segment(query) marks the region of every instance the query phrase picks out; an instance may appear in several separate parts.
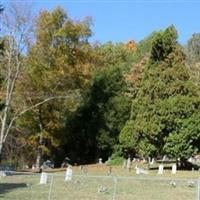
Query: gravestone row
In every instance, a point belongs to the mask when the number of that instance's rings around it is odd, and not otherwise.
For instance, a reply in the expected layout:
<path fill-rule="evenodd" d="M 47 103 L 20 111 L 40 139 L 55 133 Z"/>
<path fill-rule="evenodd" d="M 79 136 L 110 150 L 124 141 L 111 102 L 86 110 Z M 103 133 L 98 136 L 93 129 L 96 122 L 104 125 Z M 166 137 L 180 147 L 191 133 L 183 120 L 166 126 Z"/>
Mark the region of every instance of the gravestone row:
<path fill-rule="evenodd" d="M 72 180 L 72 176 L 73 172 L 71 167 L 68 167 L 66 171 L 65 180 L 66 181 L 70 181 Z M 43 172 L 41 174 L 40 180 L 40 184 L 47 184 L 47 181 L 48 177 L 47 173 Z M 136 164 L 135 170 L 136 168 L 136 173 L 137 175 L 142 174 L 148 174 L 148 170 L 146 170 L 142 168 L 139 168 Z M 164 165 L 162 164 L 160 164 L 158 170 L 158 174 L 161 175 L 164 173 Z M 176 174 L 177 170 L 177 167 L 175 163 L 173 166 L 172 164 L 172 174 Z"/>
<path fill-rule="evenodd" d="M 136 170 L 136 174 L 148 174 L 148 171 L 144 169 L 140 168 L 137 167 L 137 164 L 135 168 Z M 160 164 L 158 168 L 158 174 L 161 175 L 164 173 L 164 165 L 162 164 Z M 177 170 L 177 168 L 176 164 L 173 164 L 172 167 L 172 174 L 176 174 Z"/>
<path fill-rule="evenodd" d="M 73 175 L 72 168 L 70 167 L 68 167 L 66 171 L 65 180 L 66 181 L 71 181 L 72 179 L 72 173 Z M 49 175 L 45 172 L 42 172 L 41 175 L 40 180 L 40 184 L 47 184 L 48 176 Z"/>

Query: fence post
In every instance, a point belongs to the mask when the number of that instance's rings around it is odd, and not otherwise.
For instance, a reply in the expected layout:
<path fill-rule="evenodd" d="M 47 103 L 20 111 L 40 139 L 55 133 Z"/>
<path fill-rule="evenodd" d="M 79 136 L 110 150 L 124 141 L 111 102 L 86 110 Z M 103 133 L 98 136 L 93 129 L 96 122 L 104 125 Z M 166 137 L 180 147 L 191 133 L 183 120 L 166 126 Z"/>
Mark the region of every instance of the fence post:
<path fill-rule="evenodd" d="M 200 178 L 198 178 L 197 181 L 197 192 L 196 190 L 197 194 L 197 199 L 195 200 L 200 200 Z"/>
<path fill-rule="evenodd" d="M 117 188 L 117 178 L 115 176 L 114 181 L 114 187 L 113 196 L 112 200 L 116 200 L 116 196 Z"/>
<path fill-rule="evenodd" d="M 52 173 L 51 181 L 49 189 L 48 198 L 48 200 L 51 200 L 51 196 L 53 184 L 53 175 Z"/>

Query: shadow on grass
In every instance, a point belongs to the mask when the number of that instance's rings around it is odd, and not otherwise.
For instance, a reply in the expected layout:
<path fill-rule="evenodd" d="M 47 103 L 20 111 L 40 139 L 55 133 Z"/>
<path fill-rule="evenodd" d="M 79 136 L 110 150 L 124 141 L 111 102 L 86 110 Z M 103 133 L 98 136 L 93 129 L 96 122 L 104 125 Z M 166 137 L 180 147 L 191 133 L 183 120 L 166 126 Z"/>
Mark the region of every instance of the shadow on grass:
<path fill-rule="evenodd" d="M 2 195 L 9 192 L 12 190 L 18 189 L 19 188 L 23 188 L 27 187 L 27 184 L 23 183 L 0 183 L 0 198 L 4 196 Z"/>
<path fill-rule="evenodd" d="M 158 170 L 159 167 L 157 166 L 155 167 L 149 167 L 149 170 Z M 171 170 L 173 168 L 170 166 L 164 166 L 164 169 L 167 170 Z"/>

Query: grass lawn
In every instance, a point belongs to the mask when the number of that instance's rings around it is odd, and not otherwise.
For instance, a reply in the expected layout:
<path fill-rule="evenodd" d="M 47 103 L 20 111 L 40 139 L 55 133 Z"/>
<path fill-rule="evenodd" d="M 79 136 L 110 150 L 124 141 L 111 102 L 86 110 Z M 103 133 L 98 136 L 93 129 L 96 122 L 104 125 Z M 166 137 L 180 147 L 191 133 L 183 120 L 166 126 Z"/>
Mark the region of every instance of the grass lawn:
<path fill-rule="evenodd" d="M 115 192 L 115 200 L 174 200 L 197 200 L 197 179 L 200 175 L 200 171 L 178 171 L 176 175 L 172 175 L 170 170 L 165 170 L 163 175 L 158 175 L 156 170 L 151 170 L 148 175 L 136 175 L 134 168 L 130 171 L 119 166 L 112 167 L 112 173 L 108 176 L 109 167 L 105 165 L 89 165 L 82 168 L 84 169 L 80 171 L 80 167 L 73 167 L 73 177 L 72 181 L 66 182 L 64 181 L 65 175 L 65 171 L 55 170 L 49 172 L 47 185 L 39 185 L 40 178 L 40 174 L 36 173 L 31 175 L 31 174 L 18 173 L 14 175 L 0 178 L 0 199 L 5 200 L 13 199 L 24 200 L 44 200 L 48 199 L 55 200 L 106 200 L 114 200 L 113 196 Z M 189 188 L 188 183 L 190 180 L 194 180 L 194 186 L 190 187 Z M 175 187 L 171 185 L 173 180 Z M 51 196 L 49 193 L 51 187 Z"/>

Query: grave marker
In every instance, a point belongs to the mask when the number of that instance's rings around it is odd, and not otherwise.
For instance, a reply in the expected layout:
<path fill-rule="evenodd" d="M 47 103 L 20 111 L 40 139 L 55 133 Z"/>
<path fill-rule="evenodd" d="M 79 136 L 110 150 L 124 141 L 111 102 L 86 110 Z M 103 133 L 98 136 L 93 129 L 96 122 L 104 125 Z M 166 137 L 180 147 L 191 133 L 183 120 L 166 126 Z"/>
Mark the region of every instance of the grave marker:
<path fill-rule="evenodd" d="M 123 165 L 124 170 L 125 169 L 127 165 L 127 160 L 124 160 Z"/>
<path fill-rule="evenodd" d="M 139 175 L 139 174 L 143 174 L 147 175 L 149 173 L 148 170 L 146 170 L 142 168 L 137 167 L 137 164 L 135 168 L 136 170 L 136 174 Z"/>
<path fill-rule="evenodd" d="M 173 164 L 172 167 L 172 174 L 176 174 L 177 168 L 176 164 Z"/>
<path fill-rule="evenodd" d="M 155 159 L 153 157 L 151 161 L 150 164 L 151 165 L 153 165 L 155 161 Z"/>
<path fill-rule="evenodd" d="M 68 167 L 66 171 L 65 181 L 71 181 L 72 179 L 72 168 L 70 167 Z"/>
<path fill-rule="evenodd" d="M 136 174 L 139 175 L 140 173 L 140 168 L 137 167 L 137 164 L 135 168 L 136 170 Z"/>
<path fill-rule="evenodd" d="M 127 168 L 130 172 L 131 166 L 132 162 L 131 164 L 131 158 L 129 157 L 127 161 Z"/>
<path fill-rule="evenodd" d="M 161 164 L 159 165 L 158 174 L 163 174 L 164 168 L 165 167 Z"/>
<path fill-rule="evenodd" d="M 4 171 L 0 171 L 0 177 L 6 177 L 6 173 Z"/>
<path fill-rule="evenodd" d="M 47 178 L 47 173 L 43 172 L 41 174 L 40 180 L 40 184 L 47 184 L 47 180 L 48 176 Z"/>
<path fill-rule="evenodd" d="M 103 158 L 99 158 L 99 164 L 103 164 L 102 159 Z"/>

